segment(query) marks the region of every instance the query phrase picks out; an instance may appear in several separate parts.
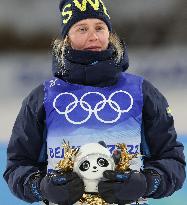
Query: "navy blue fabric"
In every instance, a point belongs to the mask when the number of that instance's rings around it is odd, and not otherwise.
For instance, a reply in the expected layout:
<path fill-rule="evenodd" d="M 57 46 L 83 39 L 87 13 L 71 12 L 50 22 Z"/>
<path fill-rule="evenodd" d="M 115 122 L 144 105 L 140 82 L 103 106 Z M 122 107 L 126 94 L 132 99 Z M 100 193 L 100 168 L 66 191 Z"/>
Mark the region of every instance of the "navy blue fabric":
<path fill-rule="evenodd" d="M 183 150 L 184 150 L 182 143 L 177 141 L 177 135 L 176 131 L 174 127 L 174 120 L 172 115 L 167 113 L 168 103 L 164 96 L 148 81 L 144 80 L 143 86 L 144 100 L 143 117 L 144 137 L 144 145 L 148 146 L 149 154 L 143 157 L 145 169 L 150 169 L 154 170 L 160 174 L 161 178 L 161 183 L 157 191 L 150 197 L 155 198 L 160 198 L 171 195 L 182 187 L 186 176 L 185 169 L 186 164 Z"/>
<path fill-rule="evenodd" d="M 146 179 L 143 173 L 135 171 L 131 171 L 128 173 L 124 173 L 120 175 L 123 176 L 119 179 L 119 173 L 120 172 L 107 170 L 103 174 L 103 176 L 107 179 L 99 182 L 98 187 L 99 193 L 105 201 L 111 204 L 115 203 L 116 204 L 129 204 L 136 201 L 146 193 L 147 186 Z"/>
<path fill-rule="evenodd" d="M 109 15 L 108 15 L 105 5 L 104 7 L 104 3 L 99 0 L 98 3 L 99 3 L 97 8 L 97 6 L 95 8 L 87 1 L 85 7 L 83 4 L 83 0 L 78 0 L 80 7 L 76 6 L 76 5 L 73 0 L 61 0 L 59 7 L 61 14 L 62 23 L 61 34 L 63 38 L 66 36 L 71 26 L 77 22 L 84 19 L 92 18 L 96 18 L 101 20 L 105 22 L 108 27 L 109 31 L 112 31 L 112 27 Z M 97 1 L 95 1 L 96 3 L 97 4 Z"/>
<path fill-rule="evenodd" d="M 84 192 L 84 184 L 82 179 L 75 173 L 74 172 L 62 174 L 56 172 L 55 175 L 47 175 L 42 179 L 40 184 L 40 188 L 43 198 L 47 200 L 56 204 L 65 205 L 71 205 L 78 201 L 82 196 Z"/>
<path fill-rule="evenodd" d="M 181 188 L 184 182 L 186 176 L 185 171 L 185 160 L 183 152 L 183 145 L 177 141 L 177 135 L 174 126 L 174 121 L 172 116 L 167 114 L 166 109 L 168 107 L 168 103 L 161 93 L 148 81 L 144 80 L 142 89 L 144 101 L 144 104 L 142 112 L 143 117 L 144 137 L 149 152 L 149 156 L 145 155 L 143 163 L 144 165 L 144 169 L 151 169 L 157 171 L 161 177 L 161 182 L 156 192 L 149 197 L 155 198 L 161 198 L 170 195 Z M 23 184 L 27 177 L 33 173 L 39 170 L 45 174 L 47 165 L 46 158 L 47 153 L 43 152 L 42 160 L 38 161 L 45 138 L 44 131 L 46 127 L 45 118 L 45 111 L 43 102 L 44 100 L 44 86 L 40 85 L 29 94 L 25 99 L 15 122 L 12 132 L 7 151 L 7 166 L 4 174 L 4 178 L 8 184 L 11 191 L 22 200 L 32 202 L 37 201 L 30 191 L 28 195 L 24 193 Z M 108 64 L 103 62 L 103 66 L 107 66 Z M 142 146 L 142 151 L 143 153 L 144 146 Z"/>
<path fill-rule="evenodd" d="M 53 56 L 53 63 L 52 67 L 53 75 L 67 82 L 86 85 L 98 86 L 100 87 L 115 84 L 117 81 L 120 73 L 128 69 L 129 65 L 129 62 L 127 48 L 124 44 L 124 52 L 122 58 L 120 62 L 116 62 L 116 53 L 113 47 L 111 46 L 106 50 L 101 52 L 85 51 L 74 50 L 67 48 L 65 52 L 64 66 L 60 67 L 57 61 L 55 56 Z"/>

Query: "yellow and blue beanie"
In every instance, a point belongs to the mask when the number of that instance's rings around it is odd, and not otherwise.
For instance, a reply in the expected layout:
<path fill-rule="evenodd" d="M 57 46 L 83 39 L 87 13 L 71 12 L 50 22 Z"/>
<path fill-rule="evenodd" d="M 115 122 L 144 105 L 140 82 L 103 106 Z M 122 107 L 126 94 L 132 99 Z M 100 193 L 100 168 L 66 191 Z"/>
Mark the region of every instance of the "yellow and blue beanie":
<path fill-rule="evenodd" d="M 66 36 L 71 26 L 77 22 L 84 19 L 92 18 L 96 18 L 104 21 L 108 27 L 109 31 L 112 31 L 112 27 L 109 14 L 102 0 L 61 0 L 59 7 L 61 13 L 62 21 L 62 29 L 61 33 L 63 38 Z"/>

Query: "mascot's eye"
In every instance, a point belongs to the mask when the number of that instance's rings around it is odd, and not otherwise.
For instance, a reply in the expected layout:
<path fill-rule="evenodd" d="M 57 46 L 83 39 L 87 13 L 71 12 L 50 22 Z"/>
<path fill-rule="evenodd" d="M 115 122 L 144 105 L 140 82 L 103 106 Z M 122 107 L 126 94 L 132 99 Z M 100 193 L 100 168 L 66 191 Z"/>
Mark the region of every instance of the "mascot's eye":
<path fill-rule="evenodd" d="M 80 170 L 83 171 L 87 171 L 89 169 L 90 165 L 89 160 L 88 162 L 87 160 L 83 162 L 79 167 Z"/>
<path fill-rule="evenodd" d="M 97 160 L 97 164 L 102 167 L 107 167 L 109 164 L 107 160 L 103 158 L 98 158 Z"/>

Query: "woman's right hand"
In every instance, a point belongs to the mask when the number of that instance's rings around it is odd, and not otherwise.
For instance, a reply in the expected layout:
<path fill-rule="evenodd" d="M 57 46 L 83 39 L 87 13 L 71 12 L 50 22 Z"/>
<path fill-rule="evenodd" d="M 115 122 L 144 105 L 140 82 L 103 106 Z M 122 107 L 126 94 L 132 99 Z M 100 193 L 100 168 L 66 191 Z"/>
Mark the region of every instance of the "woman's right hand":
<path fill-rule="evenodd" d="M 84 192 L 84 185 L 83 181 L 75 172 L 71 172 L 63 174 L 63 175 L 58 172 L 56 172 L 52 174 L 48 174 L 41 180 L 40 185 L 40 189 L 42 197 L 42 198 L 46 199 L 50 202 L 52 202 L 56 204 L 65 205 L 71 205 L 78 201 L 82 196 Z"/>

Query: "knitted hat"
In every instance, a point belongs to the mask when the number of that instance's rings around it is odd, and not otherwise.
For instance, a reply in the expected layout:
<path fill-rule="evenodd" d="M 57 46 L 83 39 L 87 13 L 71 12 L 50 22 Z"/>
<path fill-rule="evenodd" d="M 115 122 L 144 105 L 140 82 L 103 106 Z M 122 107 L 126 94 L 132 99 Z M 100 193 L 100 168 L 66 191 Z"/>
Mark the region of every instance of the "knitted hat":
<path fill-rule="evenodd" d="M 63 39 L 66 36 L 71 26 L 77 22 L 84 19 L 92 18 L 96 18 L 101 20 L 105 22 L 108 27 L 109 31 L 112 31 L 112 27 L 110 19 L 110 17 L 104 4 L 102 0 L 61 0 L 59 7 L 61 13 L 62 21 L 62 32 L 61 32 Z"/>

